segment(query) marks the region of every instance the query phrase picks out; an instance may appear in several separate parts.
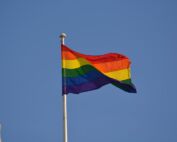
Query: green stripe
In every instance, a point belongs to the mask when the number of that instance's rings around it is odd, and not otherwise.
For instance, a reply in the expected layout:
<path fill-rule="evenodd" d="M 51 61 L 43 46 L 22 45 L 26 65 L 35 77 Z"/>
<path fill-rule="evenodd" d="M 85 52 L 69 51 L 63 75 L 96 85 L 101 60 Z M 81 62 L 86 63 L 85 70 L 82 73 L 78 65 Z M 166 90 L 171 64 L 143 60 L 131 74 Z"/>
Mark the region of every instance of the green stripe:
<path fill-rule="evenodd" d="M 121 81 L 121 82 L 131 86 L 133 85 L 131 81 L 131 79 L 129 79 L 125 80 Z M 111 83 L 114 85 L 122 89 L 121 87 L 116 85 L 117 84 Z"/>
<path fill-rule="evenodd" d="M 75 77 L 86 74 L 87 73 L 91 71 L 96 70 L 93 66 L 89 65 L 85 65 L 78 68 L 74 69 L 68 69 L 62 68 L 62 72 L 63 72 L 62 76 L 65 77 Z"/>
<path fill-rule="evenodd" d="M 131 79 L 129 79 L 121 81 L 122 83 L 126 83 L 127 84 L 132 85 Z"/>
<path fill-rule="evenodd" d="M 121 82 L 126 84 L 127 85 L 131 86 L 133 88 L 134 85 L 132 84 L 131 79 L 129 79 L 125 80 L 121 81 Z M 118 85 L 115 83 L 110 83 L 113 85 L 125 91 L 127 91 L 127 89 L 120 85 Z"/>

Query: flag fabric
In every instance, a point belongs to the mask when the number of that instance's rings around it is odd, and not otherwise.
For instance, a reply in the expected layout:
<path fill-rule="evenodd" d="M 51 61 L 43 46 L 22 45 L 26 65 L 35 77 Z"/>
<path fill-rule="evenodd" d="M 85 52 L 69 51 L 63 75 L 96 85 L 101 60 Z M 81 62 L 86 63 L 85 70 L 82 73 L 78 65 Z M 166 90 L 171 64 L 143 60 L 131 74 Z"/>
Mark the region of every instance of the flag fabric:
<path fill-rule="evenodd" d="M 109 83 L 125 91 L 132 93 L 136 93 L 136 89 L 134 85 L 133 85 L 131 81 L 130 66 L 130 60 L 125 56 L 120 54 L 114 53 L 110 53 L 102 55 L 92 56 L 94 55 L 86 55 L 72 50 L 65 45 L 61 45 L 62 51 L 62 88 L 63 94 L 73 93 L 76 94 L 83 92 L 92 90 L 97 89 Z"/>

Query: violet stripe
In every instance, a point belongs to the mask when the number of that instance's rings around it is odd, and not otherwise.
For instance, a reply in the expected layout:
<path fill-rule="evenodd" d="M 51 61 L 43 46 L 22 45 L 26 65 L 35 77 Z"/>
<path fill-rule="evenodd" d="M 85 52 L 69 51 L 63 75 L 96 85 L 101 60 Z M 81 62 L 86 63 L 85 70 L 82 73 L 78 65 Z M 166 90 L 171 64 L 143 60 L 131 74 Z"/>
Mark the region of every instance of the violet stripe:
<path fill-rule="evenodd" d="M 103 86 L 104 85 L 111 83 L 115 85 L 115 86 L 120 88 L 128 92 L 135 93 L 136 91 L 135 87 L 131 85 L 125 84 L 127 83 L 122 83 L 113 79 L 107 78 L 100 78 L 91 82 L 84 83 L 79 85 L 67 86 L 66 87 L 64 92 L 64 85 L 63 88 L 63 94 L 73 93 L 77 94 L 83 92 L 97 89 Z"/>

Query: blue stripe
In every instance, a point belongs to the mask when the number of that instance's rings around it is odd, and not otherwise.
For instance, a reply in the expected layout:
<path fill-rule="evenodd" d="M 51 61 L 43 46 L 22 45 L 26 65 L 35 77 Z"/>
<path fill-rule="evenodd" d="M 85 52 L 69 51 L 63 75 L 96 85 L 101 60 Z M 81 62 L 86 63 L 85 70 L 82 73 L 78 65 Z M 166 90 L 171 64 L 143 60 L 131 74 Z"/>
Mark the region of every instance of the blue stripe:
<path fill-rule="evenodd" d="M 136 93 L 136 89 L 134 85 L 131 82 L 131 81 L 127 83 L 122 81 L 121 82 L 119 81 L 108 77 L 96 70 L 94 70 L 82 75 L 75 77 L 63 77 L 63 92 L 64 94 L 73 93 L 77 94 L 83 92 L 97 89 L 105 85 L 110 83 L 117 87 L 118 87 L 123 90 L 132 93 Z"/>
<path fill-rule="evenodd" d="M 89 82 L 95 82 L 93 81 L 97 80 L 101 78 L 105 80 L 106 80 L 109 78 L 98 71 L 96 70 L 92 70 L 94 71 L 91 71 L 83 75 L 81 75 L 77 77 L 63 77 L 63 79 L 67 85 L 67 86 L 71 86 L 78 85 Z"/>

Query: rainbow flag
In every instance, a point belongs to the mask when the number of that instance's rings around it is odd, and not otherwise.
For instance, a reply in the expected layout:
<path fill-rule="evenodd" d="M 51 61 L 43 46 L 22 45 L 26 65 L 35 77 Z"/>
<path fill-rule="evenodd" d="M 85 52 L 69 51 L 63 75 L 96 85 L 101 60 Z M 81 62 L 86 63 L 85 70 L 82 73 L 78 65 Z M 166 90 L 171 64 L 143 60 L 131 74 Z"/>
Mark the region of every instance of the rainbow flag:
<path fill-rule="evenodd" d="M 102 55 L 99 55 L 95 56 L 82 54 L 72 50 L 65 45 L 61 45 L 62 51 L 62 86 L 63 94 L 73 93 L 76 94 L 83 92 L 92 90 L 97 89 L 105 85 L 110 83 L 119 88 L 125 91 L 132 93 L 136 93 L 136 89 L 134 85 L 131 83 L 130 64 L 131 63 L 129 59 L 125 56 L 120 54 L 114 53 L 110 53 Z"/>

